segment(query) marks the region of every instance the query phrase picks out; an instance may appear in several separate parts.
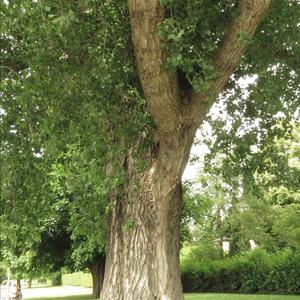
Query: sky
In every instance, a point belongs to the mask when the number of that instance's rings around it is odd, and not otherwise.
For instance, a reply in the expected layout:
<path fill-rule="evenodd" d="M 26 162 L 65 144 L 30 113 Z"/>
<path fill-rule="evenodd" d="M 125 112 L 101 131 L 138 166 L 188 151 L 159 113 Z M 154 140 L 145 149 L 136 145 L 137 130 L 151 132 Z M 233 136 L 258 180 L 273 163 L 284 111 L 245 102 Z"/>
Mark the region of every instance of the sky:
<path fill-rule="evenodd" d="M 200 171 L 203 165 L 203 161 L 204 157 L 209 151 L 208 147 L 205 144 L 201 143 L 202 144 L 194 144 L 191 150 L 190 158 L 196 155 L 196 156 L 200 157 L 198 161 L 193 163 L 189 161 L 187 165 L 183 174 L 183 180 L 194 180 L 197 178 Z M 196 135 L 196 139 L 200 139 L 201 137 L 201 132 L 199 128 Z"/>

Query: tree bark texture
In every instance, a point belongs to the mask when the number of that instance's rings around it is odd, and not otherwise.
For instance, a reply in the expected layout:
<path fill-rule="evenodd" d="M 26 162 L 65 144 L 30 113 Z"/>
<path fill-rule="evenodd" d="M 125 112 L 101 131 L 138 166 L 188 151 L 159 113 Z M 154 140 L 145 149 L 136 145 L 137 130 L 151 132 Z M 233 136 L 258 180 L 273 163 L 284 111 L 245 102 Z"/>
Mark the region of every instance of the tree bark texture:
<path fill-rule="evenodd" d="M 102 290 L 104 277 L 105 265 L 105 259 L 106 261 L 105 255 L 99 255 L 95 260 L 91 266 L 89 267 L 92 277 L 92 281 L 93 287 L 92 285 L 93 290 L 92 295 L 94 299 L 98 299 L 100 296 Z"/>
<path fill-rule="evenodd" d="M 152 142 L 156 149 L 148 155 L 149 168 L 142 174 L 137 174 L 134 161 L 129 154 L 125 165 L 127 176 L 123 194 L 117 196 L 112 206 L 108 233 L 107 262 L 103 288 L 100 299 L 111 300 L 183 300 L 179 266 L 179 228 L 182 202 L 181 177 L 188 160 L 190 151 L 196 131 L 209 109 L 207 102 L 208 94 L 198 94 L 192 91 L 187 94 L 183 94 L 179 87 L 177 73 L 163 69 L 166 58 L 166 54 L 156 33 L 157 26 L 163 21 L 165 12 L 159 0 L 128 0 L 132 32 L 132 37 L 140 79 L 148 105 L 149 112 L 155 121 L 157 129 Z M 241 0 L 239 5 L 240 11 L 240 16 L 236 21 L 232 21 L 224 41 L 215 58 L 215 65 L 218 76 L 209 84 L 211 89 L 209 94 L 218 95 L 227 83 L 231 74 L 235 71 L 247 46 L 239 42 L 238 35 L 242 32 L 252 37 L 270 3 L 270 0 Z M 184 99 L 188 94 L 189 100 Z M 132 186 L 139 186 L 135 190 Z"/>
<path fill-rule="evenodd" d="M 190 134 L 185 135 L 184 140 L 189 140 L 180 145 L 174 136 L 174 147 L 164 144 L 159 146 L 159 151 L 151 156 L 152 163 L 150 168 L 142 174 L 137 174 L 135 170 L 134 161 L 129 157 L 126 162 L 127 174 L 129 182 L 124 188 L 124 194 L 119 197 L 114 204 L 110 219 L 107 258 L 107 265 L 103 290 L 101 299 L 128 300 L 144 299 L 148 300 L 161 299 L 183 300 L 180 278 L 179 264 L 180 218 L 182 204 L 181 175 L 187 160 L 189 151 L 192 144 L 195 127 Z M 134 191 L 131 186 L 133 182 L 139 186 L 139 191 Z"/>

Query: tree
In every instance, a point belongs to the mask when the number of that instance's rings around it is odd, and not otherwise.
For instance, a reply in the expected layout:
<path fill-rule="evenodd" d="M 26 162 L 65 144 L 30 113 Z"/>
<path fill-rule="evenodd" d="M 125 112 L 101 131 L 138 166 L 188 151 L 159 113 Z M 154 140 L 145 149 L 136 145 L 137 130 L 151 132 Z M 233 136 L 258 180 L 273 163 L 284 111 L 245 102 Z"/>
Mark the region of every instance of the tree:
<path fill-rule="evenodd" d="M 150 164 L 149 169 L 141 174 L 133 174 L 134 162 L 128 158 L 128 177 L 139 182 L 140 189 L 133 204 L 128 204 L 124 201 L 119 201 L 112 213 L 110 222 L 107 266 L 102 297 L 106 299 L 175 299 L 182 299 L 179 271 L 179 225 L 181 206 L 181 176 L 188 159 L 189 152 L 197 129 L 204 118 L 209 108 L 208 100 L 217 95 L 225 88 L 232 73 L 236 70 L 248 44 L 241 38 L 251 39 L 258 25 L 269 6 L 270 1 L 241 1 L 239 7 L 239 15 L 231 24 L 221 46 L 215 41 L 210 44 L 220 49 L 212 54 L 204 47 L 204 52 L 210 59 L 214 59 L 213 64 L 206 62 L 209 66 L 214 67 L 217 72 L 213 75 L 204 69 L 205 65 L 201 63 L 200 68 L 205 75 L 199 80 L 193 73 L 193 64 L 189 75 L 187 62 L 181 57 L 174 64 L 197 83 L 192 90 L 190 85 L 185 92 L 180 85 L 176 69 L 167 70 L 162 66 L 166 61 L 166 49 L 163 45 L 163 37 L 169 43 L 184 48 L 180 43 L 180 36 L 185 34 L 184 30 L 176 32 L 176 24 L 172 17 L 172 5 L 170 5 L 171 18 L 167 18 L 165 8 L 159 1 L 145 2 L 128 1 L 132 28 L 132 38 L 135 50 L 139 75 L 148 105 L 149 112 L 157 126 L 153 141 L 157 146 L 157 151 L 149 153 L 148 160 Z M 133 219 L 136 225 L 128 232 L 122 232 L 122 219 Z M 176 8 L 191 14 L 188 6 L 185 11 L 176 1 L 174 5 L 175 15 L 179 20 L 182 15 Z M 162 26 L 159 39 L 156 29 L 162 22 Z M 206 3 L 206 11 L 212 11 L 214 7 Z M 165 34 L 164 28 L 175 30 Z M 195 46 L 198 36 L 189 47 Z M 222 36 L 222 31 L 214 34 Z"/>
<path fill-rule="evenodd" d="M 258 51 L 260 43 L 264 37 L 270 36 L 270 44 L 277 46 L 271 49 L 277 63 L 281 59 L 278 52 L 283 45 L 279 46 L 273 43 L 270 30 L 277 10 L 281 8 L 286 14 L 289 10 L 288 6 L 298 6 L 297 2 L 289 2 L 285 8 L 278 3 L 274 3 L 268 19 L 260 28 L 261 32 L 258 39 L 252 39 L 254 33 L 269 5 L 270 1 L 240 1 L 238 12 L 234 5 L 228 10 L 229 4 L 224 5 L 222 16 L 234 11 L 237 15 L 229 28 L 225 26 L 230 17 L 223 23 L 218 19 L 217 25 L 213 27 L 214 6 L 205 2 L 206 6 L 201 2 L 200 6 L 205 9 L 206 15 L 212 14 L 208 20 L 208 37 L 212 31 L 217 39 L 210 44 L 208 38 L 203 37 L 201 41 L 202 51 L 198 49 L 201 62 L 196 68 L 187 53 L 183 40 L 187 43 L 186 47 L 197 47 L 200 37 L 195 35 L 188 41 L 188 30 L 193 30 L 191 16 L 184 14 L 197 11 L 195 1 L 187 8 L 174 1 L 166 9 L 158 1 L 146 2 L 129 1 L 129 10 L 132 28 L 132 34 L 139 74 L 150 114 L 153 118 L 156 126 L 153 143 L 157 145 L 157 150 L 148 157 L 150 165 L 147 171 L 141 174 L 133 174 L 134 162 L 128 158 L 129 179 L 139 181 L 140 188 L 134 204 L 128 204 L 123 200 L 117 204 L 111 218 L 107 268 L 102 296 L 106 299 L 119 299 L 125 297 L 129 299 L 182 299 L 178 267 L 178 245 L 179 241 L 178 222 L 180 217 L 181 195 L 180 178 L 186 163 L 192 142 L 197 128 L 205 117 L 209 107 L 208 101 L 225 89 L 229 88 L 228 81 L 240 64 L 239 71 L 245 74 L 252 72 L 261 74 L 269 72 L 268 68 L 275 65 L 270 60 L 263 62 L 259 56 L 262 50 Z M 181 69 L 195 89 L 185 85 L 186 93 L 178 79 L 179 73 L 175 67 Z M 131 218 L 136 224 L 130 232 L 122 232 L 122 218 Z M 253 45 L 252 51 L 246 59 L 240 61 L 250 41 Z M 175 50 L 166 61 L 166 48 L 169 44 L 169 51 Z M 224 39 L 222 30 L 219 26 L 228 28 Z M 278 68 L 283 71 L 290 68 L 288 64 Z M 201 32 L 205 37 L 205 21 Z M 278 90 L 277 98 L 286 89 Z M 283 24 L 278 24 L 278 31 L 284 28 Z M 213 67 L 216 72 L 209 72 L 209 66 Z M 166 62 L 171 69 L 162 68 Z M 260 99 L 269 103 L 266 98 L 260 95 Z M 156 30 L 160 23 L 159 38 Z M 210 54 L 209 45 L 214 48 Z M 135 253 L 135 261 L 130 257 Z M 119 280 L 119 274 L 123 274 L 123 278 Z M 225 3 L 217 2 L 220 6 Z M 181 25 L 185 22 L 185 28 Z M 141 264 L 136 265 L 137 260 Z M 217 43 L 222 40 L 222 44 Z"/>
<path fill-rule="evenodd" d="M 201 190 L 199 194 L 207 203 L 211 203 L 211 207 L 204 216 L 197 221 L 200 232 L 199 238 L 202 243 L 208 234 L 215 241 L 220 239 L 219 234 L 225 237 L 230 243 L 230 256 L 249 248 L 249 240 L 254 240 L 257 245 L 273 252 L 286 247 L 294 249 L 298 248 L 298 237 L 299 227 L 296 221 L 299 210 L 298 196 L 299 192 L 299 154 L 297 150 L 299 141 L 299 121 L 284 122 L 275 117 L 271 122 L 275 124 L 264 137 L 260 136 L 259 143 L 252 145 L 247 142 L 247 132 L 243 132 L 244 136 L 238 137 L 232 133 L 229 126 L 216 126 L 216 120 L 211 124 L 216 131 L 220 131 L 218 137 L 212 136 L 206 140 L 210 145 L 211 153 L 207 154 L 208 158 L 205 166 L 201 172 L 200 182 Z M 219 216 L 218 207 L 223 209 L 221 226 L 217 226 L 215 215 Z M 220 135 L 227 141 L 228 147 L 218 145 Z M 247 120 L 244 116 L 239 119 L 241 128 Z M 252 133 L 253 137 L 261 133 L 256 127 Z M 296 113 L 293 118 L 298 118 Z M 290 116 L 285 116 L 288 120 Z"/>
<path fill-rule="evenodd" d="M 277 247 L 289 247 L 294 250 L 299 248 L 299 234 L 300 230 L 298 221 L 300 209 L 299 200 L 300 191 L 299 188 L 300 177 L 299 152 L 299 143 L 300 139 L 299 130 L 299 122 L 293 122 L 291 125 L 291 130 L 282 137 L 280 138 L 276 138 L 274 142 L 275 150 L 275 155 L 266 162 L 271 166 L 262 173 L 256 175 L 259 182 L 264 188 L 265 196 L 273 207 L 274 213 L 272 231 L 276 238 L 277 242 Z M 282 128 L 280 122 L 277 127 Z"/>
<path fill-rule="evenodd" d="M 65 267 L 72 271 L 77 270 L 85 270 L 88 268 L 91 273 L 93 281 L 93 298 L 99 298 L 102 288 L 105 265 L 105 251 L 106 239 L 107 217 L 107 204 L 106 193 L 98 183 L 106 180 L 101 175 L 92 171 L 89 165 L 89 160 L 86 159 L 84 149 L 76 145 L 69 145 L 65 153 L 61 153 L 52 167 L 51 176 L 52 187 L 57 195 L 55 204 L 57 212 L 60 216 L 65 209 L 68 215 L 65 219 L 67 224 L 69 238 L 72 242 L 69 263 Z M 98 161 L 94 159 L 94 163 Z"/>
<path fill-rule="evenodd" d="M 122 110 L 127 114 L 126 106 L 131 110 L 133 97 L 136 93 L 133 88 L 127 88 L 135 81 L 131 66 L 127 67 L 124 61 L 116 63 L 116 59 L 109 53 L 97 48 L 97 44 L 103 36 L 109 35 L 113 38 L 105 38 L 108 45 L 117 40 L 118 25 L 119 19 L 110 12 L 110 6 L 103 10 L 102 3 L 97 4 L 102 10 L 95 9 L 92 20 L 82 7 L 76 14 L 82 22 L 78 22 L 77 30 L 70 29 L 70 21 L 76 19 L 71 10 L 79 9 L 76 3 L 69 3 L 61 13 L 61 1 L 51 2 L 41 8 L 31 1 L 16 2 L 12 1 L 8 3 L 1 3 L 1 19 L 3 16 L 3 26 L 1 30 L 1 62 L 1 109 L 1 130 L 5 135 L 1 151 L 1 160 L 7 171 L 3 175 L 1 195 L 1 207 L 8 207 L 0 214 L 11 222 L 15 221 L 15 227 L 33 228 L 43 226 L 45 218 L 49 221 L 52 235 L 47 232 L 37 232 L 46 238 L 43 245 L 35 244 L 49 260 L 53 254 L 52 249 L 58 245 L 58 236 L 62 237 L 57 230 L 53 230 L 51 221 L 67 221 L 68 233 L 64 238 L 72 240 L 72 259 L 76 269 L 89 268 L 92 272 L 94 284 L 93 293 L 95 297 L 99 296 L 104 268 L 104 256 L 107 196 L 112 186 L 117 187 L 119 174 L 104 177 L 108 163 L 113 158 L 118 160 L 116 151 L 123 155 L 121 146 L 115 147 L 114 136 L 107 136 L 113 128 L 121 134 L 129 131 L 138 117 L 131 114 L 126 121 L 129 126 L 120 128 L 118 119 L 125 119 L 116 103 L 116 93 L 125 98 L 128 103 Z M 71 34 L 69 41 L 75 38 L 78 43 L 72 43 L 67 46 L 68 58 L 62 62 L 60 53 L 64 47 L 61 43 L 61 36 Z M 72 171 L 72 175 L 62 177 L 63 182 L 51 180 L 49 174 L 60 176 L 58 168 L 67 168 L 66 163 Z M 95 29 L 102 17 L 113 22 L 117 26 L 103 27 L 103 32 L 95 37 Z M 34 164 L 28 165 L 33 159 L 42 161 L 37 178 L 31 175 Z M 12 170 L 24 164 L 30 181 L 26 180 L 26 171 L 17 173 L 21 177 L 19 181 Z M 74 89 L 67 85 L 62 89 L 61 74 L 74 81 L 71 85 L 78 88 Z M 18 190 L 17 205 L 10 205 L 14 190 Z M 98 76 L 109 72 L 112 68 L 105 69 L 111 64 L 115 65 L 115 75 Z M 126 75 L 129 84 L 119 83 L 118 74 Z M 90 72 L 92 68 L 98 69 L 94 76 L 83 78 L 82 74 Z M 94 43 L 92 60 L 84 58 L 90 50 L 90 45 Z M 33 191 L 24 197 L 27 188 L 39 190 L 43 197 Z M 37 185 L 37 179 L 45 179 L 47 185 Z M 36 30 L 38 19 L 42 20 L 42 30 Z M 70 215 L 70 224 L 62 214 L 62 210 Z M 119 41 L 119 46 L 115 48 L 113 55 L 123 46 L 123 41 Z M 54 164 L 62 152 L 65 154 L 56 165 L 56 170 Z M 32 207 L 36 199 L 42 210 Z M 99 91 L 99 87 L 103 88 L 104 94 L 94 95 Z M 45 217 L 45 207 L 52 209 Z M 53 51 L 45 50 L 45 45 L 49 46 Z M 25 145 L 19 152 L 18 144 Z M 16 235 L 17 242 L 22 243 L 20 237 Z M 26 222 L 32 215 L 32 223 Z M 15 215 L 20 217 L 16 220 L 11 217 Z M 111 103 L 104 102 L 111 97 Z M 121 32 L 129 30 L 121 27 Z M 81 43 L 87 38 L 89 43 Z M 61 262 L 67 257 L 59 257 Z M 133 55 L 128 55 L 130 62 Z M 8 230 L 8 237 L 13 233 Z M 112 108 L 106 111 L 105 106 Z M 52 248 L 49 243 L 52 237 Z M 100 57 L 107 61 L 106 65 Z M 41 74 L 49 74 L 47 78 Z M 17 23 L 11 22 L 14 18 Z M 75 150 L 80 147 L 80 152 Z"/>
<path fill-rule="evenodd" d="M 82 152 L 79 152 L 78 147 L 69 147 L 66 153 L 60 154 L 58 158 L 54 157 L 50 160 L 42 156 L 38 158 L 33 155 L 26 143 L 27 138 L 24 134 L 25 138 L 19 137 L 16 144 L 7 139 L 7 143 L 1 157 L 4 164 L 3 173 L 5 177 L 1 182 L 1 201 L 2 205 L 1 218 L 1 250 L 4 254 L 4 260 L 17 278 L 33 278 L 41 276 L 50 276 L 56 279 L 53 274 L 59 274 L 61 284 L 61 268 L 65 267 L 71 270 L 85 270 L 89 268 L 93 277 L 93 298 L 99 298 L 103 280 L 105 255 L 106 209 L 106 201 L 101 201 L 101 189 L 97 186 L 98 194 L 94 189 L 91 170 L 87 171 L 86 163 L 81 160 Z M 29 210 L 26 204 L 31 203 L 36 199 L 47 204 L 47 213 L 35 205 Z M 12 167 L 18 170 L 18 177 L 11 172 Z M 42 198 L 37 191 L 42 186 Z M 19 159 L 16 159 L 15 152 L 19 152 Z M 47 185 L 36 185 L 47 181 Z M 82 184 L 77 183 L 79 177 Z M 90 232 L 98 233 L 90 236 Z M 12 135 L 18 135 L 18 130 Z M 37 170 L 43 170 L 43 172 L 34 172 Z M 27 156 L 22 154 L 23 150 Z"/>
<path fill-rule="evenodd" d="M 240 97 L 248 104 L 250 113 L 260 113 L 263 119 L 279 111 L 285 104 L 297 102 L 299 85 L 297 73 L 299 5 L 298 1 L 242 0 L 238 1 L 146 1 L 128 0 L 128 11 L 124 1 L 84 1 L 79 5 L 72 3 L 62 5 L 56 1 L 10 3 L 5 13 L 6 42 L 13 38 L 16 51 L 23 45 L 21 53 L 26 63 L 18 64 L 21 69 L 27 65 L 30 72 L 14 72 L 21 75 L 24 89 L 17 98 L 23 105 L 27 95 L 32 95 L 33 109 L 39 106 L 39 115 L 44 115 L 44 133 L 54 136 L 62 144 L 66 131 L 71 128 L 80 130 L 77 123 L 86 127 L 83 136 L 90 131 L 86 124 L 91 124 L 89 118 L 102 124 L 97 135 L 93 129 L 91 135 L 101 137 L 109 153 L 102 161 L 98 172 L 121 175 L 115 189 L 109 189 L 111 214 L 108 229 L 107 262 L 103 290 L 100 298 L 110 300 L 115 299 L 144 300 L 163 299 L 183 300 L 179 270 L 179 229 L 182 200 L 181 176 L 187 162 L 191 146 L 197 129 L 205 118 L 213 102 L 223 93 L 233 91 L 233 101 Z M 238 79 L 251 74 L 258 75 L 255 97 L 241 97 L 236 84 Z M 239 102 L 234 108 L 237 115 L 244 107 Z M 89 108 L 96 107 L 96 114 L 87 109 L 82 100 Z M 6 65 L 6 74 L 13 69 L 10 65 Z M 78 116 L 78 106 L 83 109 Z M 9 55 L 10 51 L 6 51 L 3 56 Z M 44 51 L 46 44 L 50 50 Z"/>
<path fill-rule="evenodd" d="M 273 214 L 274 212 L 269 200 L 264 197 L 258 198 L 254 195 L 249 193 L 242 193 L 246 189 L 241 183 L 240 178 L 236 178 L 239 183 L 231 186 L 224 179 L 221 174 L 217 176 L 213 171 L 216 171 L 217 166 L 221 169 L 222 161 L 220 160 L 218 165 L 206 171 L 204 166 L 200 172 L 201 175 L 197 182 L 197 192 L 190 192 L 184 199 L 185 203 L 192 203 L 192 209 L 196 212 L 200 210 L 201 214 L 197 213 L 196 217 L 191 214 L 193 222 L 192 230 L 190 233 L 192 236 L 193 254 L 198 259 L 204 260 L 215 256 L 216 251 L 219 258 L 226 256 L 223 250 L 224 242 L 229 242 L 229 257 L 250 249 L 250 240 L 253 240 L 258 245 L 264 248 L 271 249 L 275 247 L 275 237 L 270 233 L 274 219 Z M 258 188 L 263 189 L 260 185 Z"/>

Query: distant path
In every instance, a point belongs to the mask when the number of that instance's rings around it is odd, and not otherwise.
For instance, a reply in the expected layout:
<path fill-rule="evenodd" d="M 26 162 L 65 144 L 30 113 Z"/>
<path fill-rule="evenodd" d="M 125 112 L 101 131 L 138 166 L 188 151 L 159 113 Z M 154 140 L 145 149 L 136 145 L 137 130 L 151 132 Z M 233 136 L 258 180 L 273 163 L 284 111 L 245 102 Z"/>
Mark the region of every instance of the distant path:
<path fill-rule="evenodd" d="M 92 294 L 92 290 L 91 288 L 87 288 L 75 286 L 64 286 L 60 287 L 52 287 L 36 288 L 32 288 L 28 289 L 26 288 L 22 289 L 23 299 L 33 298 L 50 297 L 61 297 L 70 296 L 81 295 Z"/>

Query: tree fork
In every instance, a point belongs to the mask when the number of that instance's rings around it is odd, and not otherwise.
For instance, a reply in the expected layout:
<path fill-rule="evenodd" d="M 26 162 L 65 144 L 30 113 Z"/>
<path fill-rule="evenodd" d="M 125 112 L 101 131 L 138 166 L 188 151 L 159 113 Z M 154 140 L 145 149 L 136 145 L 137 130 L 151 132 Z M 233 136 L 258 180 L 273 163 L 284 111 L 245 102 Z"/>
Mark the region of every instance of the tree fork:
<path fill-rule="evenodd" d="M 210 105 L 205 104 L 209 94 L 218 95 L 226 85 L 231 75 L 238 66 L 247 45 L 239 40 L 239 33 L 253 36 L 257 27 L 270 4 L 270 0 L 243 0 L 239 1 L 240 14 L 238 19 L 231 22 L 228 32 L 219 51 L 215 57 L 215 66 L 218 78 L 209 83 L 211 93 L 201 94 L 191 91 L 189 104 L 184 104 L 178 82 L 177 72 L 165 70 L 163 66 L 167 56 L 161 42 L 156 33 L 157 26 L 164 20 L 164 9 L 159 0 L 128 0 L 132 32 L 132 37 L 138 68 L 139 75 L 148 105 L 148 109 L 157 127 L 155 138 L 160 145 L 156 157 L 149 156 L 150 168 L 145 172 L 137 177 L 128 172 L 128 185 L 125 189 L 123 195 L 117 199 L 111 213 L 109 228 L 108 253 L 107 266 L 101 298 L 107 300 L 184 300 L 180 280 L 179 259 L 179 226 L 182 201 L 181 184 L 181 177 L 187 162 L 194 137 L 197 129 L 205 117 Z M 130 186 L 133 181 L 139 181 L 139 192 L 133 195 Z M 129 170 L 134 169 L 134 162 L 129 162 Z"/>

